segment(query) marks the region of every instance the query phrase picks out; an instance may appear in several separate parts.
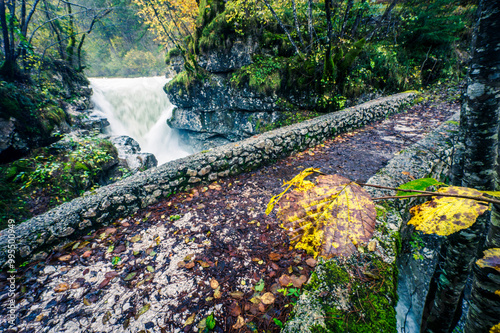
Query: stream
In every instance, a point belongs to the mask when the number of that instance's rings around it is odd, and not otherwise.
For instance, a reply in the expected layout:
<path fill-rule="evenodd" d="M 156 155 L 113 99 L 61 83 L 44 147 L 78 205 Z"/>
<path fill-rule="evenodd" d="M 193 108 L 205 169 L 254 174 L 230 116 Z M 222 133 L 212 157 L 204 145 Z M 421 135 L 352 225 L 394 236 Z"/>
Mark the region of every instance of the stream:
<path fill-rule="evenodd" d="M 189 147 L 181 146 L 177 132 L 167 125 L 166 120 L 172 116 L 173 107 L 162 87 L 170 80 L 163 77 L 143 77 L 141 78 L 91 78 L 90 82 L 93 90 L 92 101 L 95 107 L 95 112 L 107 118 L 110 124 L 108 134 L 113 135 L 124 135 L 134 138 L 139 144 L 142 151 L 154 154 L 160 165 L 172 160 L 184 157 L 194 153 Z"/>

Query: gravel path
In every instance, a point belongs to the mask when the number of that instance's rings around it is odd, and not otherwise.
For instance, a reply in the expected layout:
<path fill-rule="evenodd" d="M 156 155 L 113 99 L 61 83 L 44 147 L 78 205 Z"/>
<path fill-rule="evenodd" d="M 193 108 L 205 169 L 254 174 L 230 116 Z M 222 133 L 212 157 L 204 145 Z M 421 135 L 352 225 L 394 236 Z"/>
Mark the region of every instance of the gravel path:
<path fill-rule="evenodd" d="M 0 331 L 37 332 L 190 332 L 203 331 L 203 325 L 211 322 L 209 315 L 214 314 L 216 332 L 280 331 L 274 319 L 285 321 L 296 297 L 293 289 L 282 287 L 292 283 L 298 289 L 307 280 L 316 262 L 303 252 L 290 249 L 286 234 L 279 226 L 274 213 L 267 217 L 264 212 L 270 198 L 281 191 L 280 186 L 305 168 L 314 167 L 331 174 L 335 173 L 363 183 L 388 162 L 396 153 L 420 139 L 459 109 L 459 104 L 428 102 L 414 106 L 406 112 L 327 141 L 323 144 L 249 173 L 223 179 L 208 186 L 201 186 L 188 193 L 177 194 L 131 216 L 114 222 L 111 226 L 101 229 L 54 252 L 45 261 L 32 263 L 19 270 L 16 286 L 16 327 L 9 326 L 7 319 L 8 286 L 5 274 L 0 275 Z"/>

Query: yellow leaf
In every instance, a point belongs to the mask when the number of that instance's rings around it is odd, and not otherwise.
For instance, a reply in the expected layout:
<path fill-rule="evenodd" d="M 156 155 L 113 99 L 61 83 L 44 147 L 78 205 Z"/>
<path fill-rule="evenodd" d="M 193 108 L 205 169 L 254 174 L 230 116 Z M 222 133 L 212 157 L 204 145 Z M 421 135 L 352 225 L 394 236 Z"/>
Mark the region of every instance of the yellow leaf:
<path fill-rule="evenodd" d="M 192 315 L 187 318 L 184 324 L 184 327 L 189 325 L 193 324 L 196 314 L 193 313 Z"/>
<path fill-rule="evenodd" d="M 496 290 L 495 293 L 496 295 L 500 297 L 500 290 Z"/>
<path fill-rule="evenodd" d="M 485 202 L 469 199 L 452 197 L 436 196 L 429 201 L 414 207 L 410 210 L 412 217 L 408 224 L 416 225 L 416 229 L 428 234 L 436 234 L 442 236 L 446 236 L 471 226 L 476 221 L 477 217 L 489 209 Z M 446 187 L 440 188 L 435 192 L 456 195 L 460 195 L 481 197 L 482 193 L 474 189 L 460 187 L 450 186 Z"/>
<path fill-rule="evenodd" d="M 315 258 L 319 254 L 326 257 L 331 257 L 341 255 L 350 255 L 357 251 L 357 244 L 366 243 L 373 236 L 376 214 L 375 206 L 368 193 L 358 185 L 346 178 L 336 175 L 321 175 L 316 178 L 316 183 L 314 187 L 307 186 L 306 190 L 294 190 L 288 193 L 285 199 L 279 206 L 278 217 L 283 222 L 283 227 L 290 232 L 291 242 L 295 244 L 295 248 L 302 249 L 314 254 Z"/>
<path fill-rule="evenodd" d="M 500 272 L 500 248 L 493 248 L 484 251 L 484 257 L 478 260 L 476 263 L 480 268 L 491 268 L 496 270 Z M 495 293 L 499 292 L 500 293 L 499 291 L 495 292 Z"/>
<path fill-rule="evenodd" d="M 482 193 L 487 194 L 494 197 L 500 197 L 500 191 L 479 191 Z"/>
<path fill-rule="evenodd" d="M 272 197 L 268 205 L 266 211 L 266 213 L 268 216 L 274 207 L 287 191 L 294 185 L 300 187 L 304 181 L 305 178 L 310 175 L 316 172 L 320 173 L 319 169 L 310 168 L 306 168 L 308 169 L 305 169 L 297 175 L 291 180 L 287 182 L 284 182 L 283 186 L 287 186 L 285 190 L 281 193 L 277 195 Z"/>
<path fill-rule="evenodd" d="M 275 300 L 275 296 L 270 292 L 266 292 L 261 298 L 262 303 L 267 304 L 265 305 L 273 304 Z"/>
<path fill-rule="evenodd" d="M 243 317 L 241 315 L 237 317 L 237 322 L 231 327 L 236 330 L 237 330 L 241 328 L 245 325 L 245 321 Z"/>
<path fill-rule="evenodd" d="M 210 282 L 210 285 L 212 289 L 215 289 L 219 287 L 219 283 L 216 279 L 212 278 Z"/>
<path fill-rule="evenodd" d="M 494 326 L 490 329 L 489 333 L 500 333 L 500 322 Z"/>

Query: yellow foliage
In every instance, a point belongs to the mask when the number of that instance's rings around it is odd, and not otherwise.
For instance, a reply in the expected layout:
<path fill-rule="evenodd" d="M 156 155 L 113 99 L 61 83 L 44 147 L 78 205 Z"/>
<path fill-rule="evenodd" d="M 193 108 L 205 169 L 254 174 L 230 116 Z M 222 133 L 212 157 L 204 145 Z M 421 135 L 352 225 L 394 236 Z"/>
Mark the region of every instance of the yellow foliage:
<path fill-rule="evenodd" d="M 376 215 L 375 207 L 368 193 L 358 185 L 346 178 L 336 175 L 322 175 L 317 177 L 315 186 L 311 186 L 310 182 L 300 180 L 295 182 L 297 188 L 286 195 L 286 199 L 279 204 L 278 218 L 285 223 L 281 225 L 290 232 L 291 240 L 295 247 L 317 255 L 328 257 L 353 254 L 357 249 L 358 244 L 367 243 L 373 234 Z"/>
<path fill-rule="evenodd" d="M 494 326 L 490 329 L 489 333 L 500 333 L 500 321 L 498 324 Z"/>
<path fill-rule="evenodd" d="M 193 33 L 198 11 L 198 5 L 196 0 L 133 0 L 134 3 L 138 5 L 140 9 L 138 13 L 145 21 L 149 25 L 151 30 L 156 34 L 157 40 L 166 45 L 172 45 L 172 40 L 179 41 L 184 37 Z"/>
<path fill-rule="evenodd" d="M 268 205 L 266 210 L 266 214 L 269 215 L 271 211 L 272 211 L 276 204 L 291 187 L 295 185 L 296 186 L 300 187 L 303 183 L 305 178 L 310 175 L 316 172 L 320 173 L 319 169 L 310 168 L 306 168 L 308 169 L 305 169 L 291 180 L 283 183 L 282 187 L 287 186 L 285 190 L 281 193 L 277 195 L 272 197 Z"/>
<path fill-rule="evenodd" d="M 476 263 L 480 268 L 491 268 L 496 270 L 500 272 L 500 248 L 493 248 L 484 251 L 484 257 L 478 260 Z M 495 293 L 499 292 L 500 294 L 500 291 L 495 292 Z"/>
<path fill-rule="evenodd" d="M 429 201 L 414 207 L 410 211 L 412 214 L 412 218 L 408 223 L 416 226 L 416 229 L 428 234 L 432 233 L 437 235 L 446 236 L 469 227 L 476 221 L 477 217 L 485 212 L 489 208 L 485 202 L 470 199 L 440 196 L 435 196 Z M 438 189 L 436 192 L 452 195 L 457 195 L 481 197 L 482 193 L 478 190 L 467 188 L 451 186 Z"/>

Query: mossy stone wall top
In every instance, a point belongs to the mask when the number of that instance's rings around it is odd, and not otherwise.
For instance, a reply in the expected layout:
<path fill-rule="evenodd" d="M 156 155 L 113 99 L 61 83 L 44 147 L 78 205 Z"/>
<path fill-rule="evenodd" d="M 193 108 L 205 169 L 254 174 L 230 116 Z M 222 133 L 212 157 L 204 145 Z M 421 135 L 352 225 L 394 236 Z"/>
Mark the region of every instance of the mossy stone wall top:
<path fill-rule="evenodd" d="M 112 223 L 115 219 L 126 216 L 157 202 L 160 198 L 167 197 L 175 192 L 184 191 L 199 184 L 212 182 L 220 178 L 248 171 L 288 156 L 294 152 L 313 147 L 338 134 L 355 129 L 373 121 L 379 120 L 399 111 L 413 100 L 416 94 L 411 91 L 373 100 L 362 104 L 296 124 L 261 134 L 239 142 L 226 145 L 170 162 L 134 175 L 119 182 L 97 189 L 18 225 L 10 232 L 15 235 L 16 252 L 18 260 L 33 259 L 33 254 L 86 233 L 90 230 Z M 0 231 L 0 268 L 8 261 L 9 233 L 7 229 Z"/>

